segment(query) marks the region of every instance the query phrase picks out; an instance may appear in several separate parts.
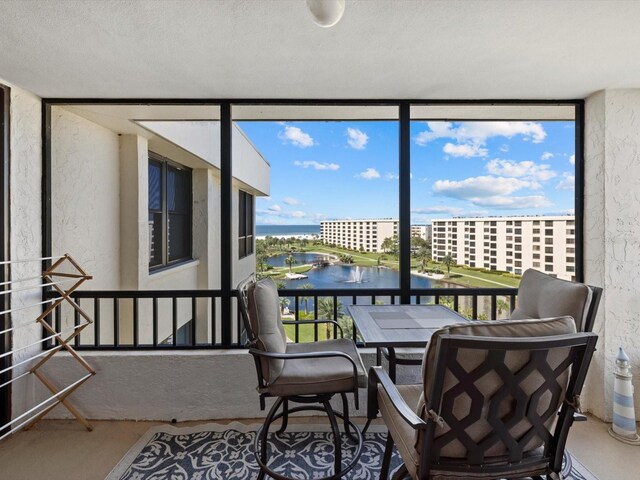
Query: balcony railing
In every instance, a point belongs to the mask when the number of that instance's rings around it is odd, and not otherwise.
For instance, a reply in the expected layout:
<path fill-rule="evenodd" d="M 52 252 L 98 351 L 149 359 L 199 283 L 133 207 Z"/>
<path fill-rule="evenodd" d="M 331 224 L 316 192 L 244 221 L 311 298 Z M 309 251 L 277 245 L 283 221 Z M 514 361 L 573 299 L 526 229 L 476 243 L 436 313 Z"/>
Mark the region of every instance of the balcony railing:
<path fill-rule="evenodd" d="M 233 292 L 233 315 L 224 326 L 220 313 L 221 290 L 142 290 L 90 291 L 75 291 L 72 298 L 94 318 L 94 324 L 75 339 L 75 347 L 82 350 L 147 350 L 244 348 L 244 339 L 242 324 L 236 303 L 237 292 Z M 400 290 L 396 288 L 384 289 L 349 288 L 345 289 L 284 289 L 279 291 L 283 306 L 289 308 L 293 321 L 308 318 L 326 318 L 341 321 L 345 335 L 358 340 L 357 332 L 348 312 L 348 305 L 399 304 Z M 515 306 L 517 288 L 432 288 L 411 290 L 411 304 L 444 304 L 469 318 L 488 320 L 507 318 Z M 303 328 L 313 329 L 313 341 L 337 336 L 337 326 L 329 332 L 318 326 L 286 325 L 288 337 L 293 342 L 311 341 L 309 334 L 303 336 Z M 71 327 L 81 322 L 78 313 L 57 308 L 50 319 L 58 329 Z M 231 341 L 223 344 L 220 333 L 223 327 L 232 330 Z M 47 292 L 49 299 L 56 296 L 56 292 Z"/>

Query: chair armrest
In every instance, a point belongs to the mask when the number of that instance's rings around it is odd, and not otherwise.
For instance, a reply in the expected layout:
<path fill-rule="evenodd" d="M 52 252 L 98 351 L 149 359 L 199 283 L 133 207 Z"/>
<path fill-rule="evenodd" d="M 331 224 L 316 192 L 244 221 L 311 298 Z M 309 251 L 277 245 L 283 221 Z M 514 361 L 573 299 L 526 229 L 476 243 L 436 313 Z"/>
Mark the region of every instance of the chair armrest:
<path fill-rule="evenodd" d="M 282 323 L 286 325 L 307 324 L 334 324 L 340 331 L 341 338 L 344 338 L 344 332 L 342 328 L 337 321 L 328 319 L 316 319 L 312 320 L 290 320 L 282 321 Z"/>
<path fill-rule="evenodd" d="M 407 404 L 390 378 L 387 372 L 382 367 L 376 366 L 370 368 L 368 377 L 369 381 L 368 386 L 368 418 L 371 419 L 377 417 L 378 407 L 377 397 L 378 391 L 378 384 L 382 387 L 388 396 L 394 408 L 403 419 L 415 430 L 427 429 L 428 423 L 418 416 Z M 373 418 L 371 408 L 375 408 L 375 412 Z"/>
<path fill-rule="evenodd" d="M 347 354 L 343 352 L 337 351 L 312 352 L 302 353 L 286 353 L 266 352 L 258 349 L 250 348 L 249 351 L 252 355 L 269 359 L 275 359 L 292 360 L 303 359 L 322 358 L 341 357 L 346 359 L 351 363 L 353 370 L 354 385 L 357 387 L 358 383 L 358 375 L 357 366 L 354 360 Z"/>

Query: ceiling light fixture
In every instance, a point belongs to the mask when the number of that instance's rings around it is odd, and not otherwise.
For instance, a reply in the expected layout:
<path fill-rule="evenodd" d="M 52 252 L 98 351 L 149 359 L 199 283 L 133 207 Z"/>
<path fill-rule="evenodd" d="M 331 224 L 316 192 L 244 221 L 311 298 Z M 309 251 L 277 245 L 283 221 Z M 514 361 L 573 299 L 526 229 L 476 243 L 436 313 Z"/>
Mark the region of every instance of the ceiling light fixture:
<path fill-rule="evenodd" d="M 307 6 L 312 16 L 314 22 L 318 25 L 324 28 L 328 28 L 337 24 L 343 16 L 345 9 L 345 0 L 306 0 Z"/>

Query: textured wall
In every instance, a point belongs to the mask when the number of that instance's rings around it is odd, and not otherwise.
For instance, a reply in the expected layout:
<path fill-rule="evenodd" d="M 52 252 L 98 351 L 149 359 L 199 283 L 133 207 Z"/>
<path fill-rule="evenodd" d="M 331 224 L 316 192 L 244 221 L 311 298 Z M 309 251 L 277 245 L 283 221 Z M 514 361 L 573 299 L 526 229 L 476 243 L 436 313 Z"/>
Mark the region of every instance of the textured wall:
<path fill-rule="evenodd" d="M 631 360 L 636 391 L 640 391 L 640 322 L 637 317 L 640 310 L 640 90 L 610 90 L 592 95 L 586 102 L 585 183 L 585 271 L 587 283 L 604 287 L 604 294 L 595 328 L 600 337 L 598 347 L 585 391 L 587 408 L 601 418 L 609 420 L 612 415 L 612 398 L 614 359 L 619 346 L 624 346 Z M 636 398 L 636 416 L 640 417 L 640 400 Z"/>
<path fill-rule="evenodd" d="M 70 253 L 94 278 L 83 289 L 110 289 L 120 287 L 120 270 L 119 265 L 120 249 L 119 156 L 119 139 L 117 134 L 60 107 L 53 107 L 51 115 L 52 199 L 52 251 L 56 254 Z"/>
<path fill-rule="evenodd" d="M 29 93 L 16 87 L 12 87 L 11 92 L 10 146 L 11 150 L 10 183 L 11 260 L 41 258 L 41 247 L 41 109 L 40 99 Z M 32 378 L 26 377 L 13 384 L 13 408 L 14 416 L 20 414 L 34 403 L 35 385 Z M 13 335 L 13 349 L 19 349 L 41 339 L 41 330 L 34 325 L 15 331 Z M 16 280 L 36 276 L 41 273 L 41 262 L 36 262 L 14 264 L 12 268 L 12 279 Z M 12 294 L 12 307 L 16 308 L 22 305 L 28 305 L 41 301 L 40 288 Z M 32 323 L 40 312 L 39 308 L 31 308 L 12 313 L 12 322 L 14 326 Z M 18 363 L 40 351 L 40 346 L 36 345 L 16 352 L 13 357 L 13 362 Z M 19 366 L 14 372 L 14 376 L 24 372 Z M 33 284 L 33 281 L 21 285 Z"/>
<path fill-rule="evenodd" d="M 94 419 L 168 420 L 175 419 L 179 421 L 265 417 L 265 412 L 259 411 L 255 366 L 252 358 L 245 350 L 224 351 L 138 352 L 87 352 L 83 355 L 98 373 L 73 394 L 73 403 L 88 417 Z M 67 354 L 54 357 L 47 367 L 47 372 L 63 384 L 73 381 L 76 370 Z M 352 406 L 350 412 L 362 416 L 366 415 L 366 391 L 360 389 L 360 409 L 357 413 Z M 363 360 L 367 369 L 375 360 L 375 349 L 366 349 L 363 353 Z M 69 412 L 58 406 L 49 416 L 69 419 Z M 400 375 L 406 374 L 407 367 L 399 367 Z"/>

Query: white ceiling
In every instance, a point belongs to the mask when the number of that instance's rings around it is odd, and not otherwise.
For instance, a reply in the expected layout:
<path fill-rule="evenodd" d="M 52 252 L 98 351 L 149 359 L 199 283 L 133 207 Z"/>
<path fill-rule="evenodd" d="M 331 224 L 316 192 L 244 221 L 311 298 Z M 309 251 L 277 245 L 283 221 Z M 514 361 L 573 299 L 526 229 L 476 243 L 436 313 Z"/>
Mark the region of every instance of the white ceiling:
<path fill-rule="evenodd" d="M 0 2 L 0 78 L 46 97 L 157 98 L 272 98 L 559 99 L 582 98 L 600 89 L 640 87 L 640 1 L 611 0 L 428 0 L 348 0 L 344 18 L 334 28 L 322 29 L 312 22 L 304 0 L 175 0 L 153 1 L 24 0 Z"/>

